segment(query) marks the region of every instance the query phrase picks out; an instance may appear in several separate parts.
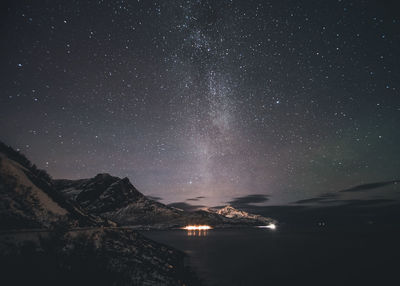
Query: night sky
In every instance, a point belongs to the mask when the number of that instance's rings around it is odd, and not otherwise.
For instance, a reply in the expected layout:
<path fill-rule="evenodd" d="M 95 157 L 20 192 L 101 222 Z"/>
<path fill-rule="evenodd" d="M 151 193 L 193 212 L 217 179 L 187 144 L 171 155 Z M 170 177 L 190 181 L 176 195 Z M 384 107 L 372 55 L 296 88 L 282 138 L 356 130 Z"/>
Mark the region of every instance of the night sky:
<path fill-rule="evenodd" d="M 85 178 L 104 172 L 129 179 L 143 194 L 161 197 L 166 204 L 201 196 L 201 204 L 217 205 L 239 197 L 267 195 L 271 204 L 282 204 L 348 189 L 358 185 L 396 180 L 400 178 L 400 16 L 395 1 L 199 1 L 2 1 L 0 24 L 1 41 L 0 92 L 0 140 L 18 149 L 55 178 Z"/>

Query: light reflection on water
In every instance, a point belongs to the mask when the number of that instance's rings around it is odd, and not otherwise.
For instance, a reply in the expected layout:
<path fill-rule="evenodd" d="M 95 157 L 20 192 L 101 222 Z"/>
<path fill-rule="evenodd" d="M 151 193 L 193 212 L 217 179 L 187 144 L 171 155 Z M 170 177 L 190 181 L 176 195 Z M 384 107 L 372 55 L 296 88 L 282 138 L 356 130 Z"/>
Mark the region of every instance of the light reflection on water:
<path fill-rule="evenodd" d="M 203 236 L 207 236 L 208 232 L 208 230 L 202 229 L 198 229 L 194 230 L 187 230 L 187 236 L 199 236 L 199 237 Z"/>

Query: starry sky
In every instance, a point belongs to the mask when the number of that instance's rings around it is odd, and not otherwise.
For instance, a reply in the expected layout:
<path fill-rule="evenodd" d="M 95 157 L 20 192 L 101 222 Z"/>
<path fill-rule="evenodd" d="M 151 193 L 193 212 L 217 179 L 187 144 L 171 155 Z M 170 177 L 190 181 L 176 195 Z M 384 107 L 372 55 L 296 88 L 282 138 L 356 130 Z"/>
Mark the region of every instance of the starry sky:
<path fill-rule="evenodd" d="M 55 178 L 86 178 L 102 172 L 128 178 L 144 194 L 159 197 L 167 203 L 200 198 L 202 204 L 215 205 L 248 196 L 268 196 L 269 204 L 283 204 L 307 199 L 369 183 L 399 180 L 400 167 L 400 17 L 396 1 L 256 1 L 250 0 L 122 1 L 2 1 L 0 24 L 1 41 L 0 46 L 0 140 L 18 149 Z"/>

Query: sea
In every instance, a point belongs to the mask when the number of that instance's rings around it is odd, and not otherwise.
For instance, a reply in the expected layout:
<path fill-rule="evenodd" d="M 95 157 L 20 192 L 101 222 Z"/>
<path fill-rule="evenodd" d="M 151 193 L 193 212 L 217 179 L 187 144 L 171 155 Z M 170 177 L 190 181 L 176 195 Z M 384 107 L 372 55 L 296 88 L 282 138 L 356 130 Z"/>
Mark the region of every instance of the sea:
<path fill-rule="evenodd" d="M 245 228 L 241 229 L 213 229 L 204 231 L 168 230 L 142 232 L 145 236 L 156 241 L 173 247 L 187 253 L 187 263 L 203 281 L 205 285 L 360 285 L 400 285 L 400 232 L 398 227 L 382 228 L 372 225 L 358 228 L 330 228 L 325 226 L 308 228 L 278 228 L 274 230 L 270 229 Z"/>

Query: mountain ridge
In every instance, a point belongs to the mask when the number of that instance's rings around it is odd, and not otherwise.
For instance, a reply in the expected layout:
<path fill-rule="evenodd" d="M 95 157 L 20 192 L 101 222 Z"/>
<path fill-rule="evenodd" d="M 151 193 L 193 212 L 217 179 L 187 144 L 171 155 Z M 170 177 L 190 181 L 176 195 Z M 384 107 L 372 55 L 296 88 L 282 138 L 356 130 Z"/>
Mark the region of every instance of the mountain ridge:
<path fill-rule="evenodd" d="M 178 228 L 190 224 L 208 224 L 214 227 L 252 226 L 259 225 L 263 225 L 276 222 L 275 220 L 252 214 L 236 209 L 231 206 L 226 206 L 220 209 L 212 208 L 206 208 L 192 212 L 190 212 L 171 207 L 150 199 L 138 191 L 130 182 L 128 178 L 118 178 L 106 173 L 101 173 L 92 178 L 75 180 L 54 180 L 55 188 L 63 194 L 68 199 L 78 202 L 87 212 L 92 213 L 111 220 L 121 225 L 134 225 L 145 228 Z"/>
<path fill-rule="evenodd" d="M 24 155 L 3 143 L 0 142 L 0 223 L 1 229 L 7 229 L 39 227 L 47 228 L 59 221 L 67 222 L 72 226 L 89 226 L 112 225 L 112 223 L 99 217 L 88 214 L 84 212 L 80 205 L 74 202 L 65 200 L 61 194 L 54 189 L 53 182 L 50 176 L 46 171 L 39 169 L 27 159 Z"/>
<path fill-rule="evenodd" d="M 246 220 L 250 220 L 257 221 L 261 223 L 270 224 L 276 224 L 276 220 L 270 219 L 272 218 L 267 218 L 260 215 L 252 214 L 242 210 L 240 210 L 236 208 L 231 205 L 227 205 L 221 208 L 209 208 L 207 209 L 208 211 L 216 213 L 225 217 L 233 219 Z"/>
<path fill-rule="evenodd" d="M 2 199 L 0 210 L 2 226 L 6 228 L 42 227 L 47 228 L 59 220 L 67 221 L 71 227 L 88 226 L 106 226 L 110 225 L 131 226 L 144 229 L 153 228 L 159 229 L 178 228 L 191 224 L 206 224 L 217 227 L 253 226 L 267 223 L 274 220 L 240 211 L 230 206 L 217 211 L 213 208 L 198 210 L 193 212 L 183 211 L 158 202 L 147 197 L 134 187 L 127 177 L 121 178 L 105 173 L 100 173 L 91 178 L 74 180 L 64 179 L 53 179 L 44 171 L 39 169 L 22 154 L 8 146 L 0 142 L 0 195 Z"/>

